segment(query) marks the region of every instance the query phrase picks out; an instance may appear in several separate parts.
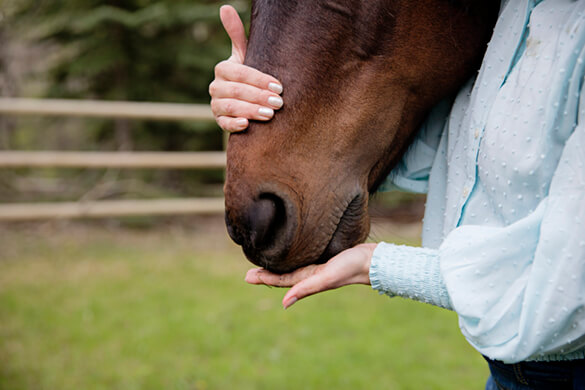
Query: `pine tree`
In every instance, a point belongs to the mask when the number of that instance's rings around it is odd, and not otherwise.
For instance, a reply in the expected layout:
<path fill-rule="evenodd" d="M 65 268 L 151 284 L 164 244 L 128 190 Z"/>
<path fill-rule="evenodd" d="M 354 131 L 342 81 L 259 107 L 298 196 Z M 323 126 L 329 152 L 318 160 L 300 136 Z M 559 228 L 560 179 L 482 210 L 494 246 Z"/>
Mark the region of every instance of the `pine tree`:
<path fill-rule="evenodd" d="M 32 43 L 50 43 L 56 52 L 47 76 L 46 97 L 193 103 L 209 103 L 208 86 L 212 79 L 214 65 L 229 55 L 229 41 L 220 24 L 218 10 L 222 2 L 213 0 L 8 0 L 0 0 L 0 6 L 10 4 L 13 9 L 11 17 L 15 25 L 19 25 L 27 40 Z M 156 150 L 216 150 L 222 147 L 222 135 L 214 123 L 188 122 L 144 122 L 121 120 L 111 121 L 94 121 L 95 127 L 91 131 L 94 142 L 85 148 Z M 172 172 L 163 182 L 184 183 L 202 180 L 200 173 L 188 172 Z M 245 20 L 248 14 L 248 3 L 239 3 L 235 6 L 241 10 Z M 215 180 L 221 180 L 221 175 L 215 174 Z"/>

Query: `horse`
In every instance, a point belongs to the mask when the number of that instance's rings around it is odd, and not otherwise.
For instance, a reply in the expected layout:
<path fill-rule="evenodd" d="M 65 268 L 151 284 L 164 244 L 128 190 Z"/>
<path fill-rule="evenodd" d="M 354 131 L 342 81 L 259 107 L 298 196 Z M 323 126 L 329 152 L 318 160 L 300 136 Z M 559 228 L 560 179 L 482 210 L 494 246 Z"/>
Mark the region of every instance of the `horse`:
<path fill-rule="evenodd" d="M 246 131 L 229 135 L 225 186 L 225 219 L 228 232 L 252 263 L 276 273 L 285 273 L 310 264 L 323 263 L 341 251 L 364 241 L 369 233 L 368 203 L 370 196 L 399 161 L 431 108 L 443 99 L 453 95 L 478 69 L 499 10 L 499 1 L 482 2 L 470 0 L 253 0 L 249 40 L 245 63 L 279 79 L 284 85 L 284 106 L 269 123 L 252 122 Z"/>

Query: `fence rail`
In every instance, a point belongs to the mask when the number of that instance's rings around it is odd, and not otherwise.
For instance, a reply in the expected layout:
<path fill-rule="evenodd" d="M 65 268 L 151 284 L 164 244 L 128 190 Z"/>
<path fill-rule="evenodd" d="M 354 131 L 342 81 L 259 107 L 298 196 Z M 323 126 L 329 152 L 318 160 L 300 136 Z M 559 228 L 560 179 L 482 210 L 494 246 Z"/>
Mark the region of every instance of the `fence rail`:
<path fill-rule="evenodd" d="M 1 151 L 0 156 L 0 168 L 5 167 L 59 167 L 72 168 L 76 167 L 95 168 L 138 168 L 161 169 L 193 169 L 224 168 L 226 163 L 225 152 L 76 152 L 54 151 L 36 151 L 32 152 L 16 151 Z"/>
<path fill-rule="evenodd" d="M 0 114 L 21 116 L 28 115 L 93 117 L 110 118 L 124 118 L 158 120 L 186 120 L 213 121 L 214 117 L 208 105 L 165 103 L 139 102 L 111 101 L 81 100 L 16 98 L 0 97 Z"/>
<path fill-rule="evenodd" d="M 222 213 L 224 209 L 224 200 L 220 198 L 189 198 L 186 199 L 127 200 L 82 202 L 37 203 L 33 204 L 23 203 L 16 203 L 0 204 L 0 220 L 7 221 L 26 221 L 59 218 L 95 218 L 128 216 L 151 215 L 203 214 L 215 214 Z"/>
<path fill-rule="evenodd" d="M 20 221 L 59 218 L 92 218 L 149 215 L 203 214 L 214 214 L 224 212 L 224 202 L 223 198 L 190 198 L 182 199 L 127 200 L 89 201 L 50 203 L 10 203 L 0 204 L 0 221 Z M 50 151 L 0 151 L 0 168 L 13 167 L 63 167 L 177 169 L 225 168 L 225 152 L 72 152 Z M 0 97 L 0 115 L 29 116 L 34 115 L 51 116 L 115 118 L 180 121 L 185 120 L 214 121 L 210 106 L 204 105 L 140 102 L 14 98 Z"/>

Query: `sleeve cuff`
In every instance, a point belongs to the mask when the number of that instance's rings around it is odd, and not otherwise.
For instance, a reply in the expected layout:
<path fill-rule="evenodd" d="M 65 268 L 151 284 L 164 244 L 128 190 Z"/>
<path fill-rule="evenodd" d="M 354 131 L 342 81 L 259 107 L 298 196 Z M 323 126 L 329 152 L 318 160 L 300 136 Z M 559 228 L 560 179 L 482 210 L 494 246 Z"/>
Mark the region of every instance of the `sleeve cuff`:
<path fill-rule="evenodd" d="M 399 296 L 431 304 L 451 310 L 451 304 L 447 290 L 441 274 L 438 252 L 437 250 L 417 247 L 380 243 L 374 251 L 372 258 L 369 274 L 372 288 L 391 297 Z"/>

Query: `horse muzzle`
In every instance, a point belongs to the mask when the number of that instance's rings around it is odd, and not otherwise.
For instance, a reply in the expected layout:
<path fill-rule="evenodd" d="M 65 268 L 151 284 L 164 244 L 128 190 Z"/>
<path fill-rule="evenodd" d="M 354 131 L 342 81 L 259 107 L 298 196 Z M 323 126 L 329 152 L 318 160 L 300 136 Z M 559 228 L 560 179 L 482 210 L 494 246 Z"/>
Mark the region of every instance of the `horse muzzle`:
<path fill-rule="evenodd" d="M 235 189 L 227 185 L 226 190 L 226 208 L 225 217 L 227 230 L 232 240 L 241 246 L 246 256 L 252 263 L 276 273 L 285 273 L 310 264 L 325 262 L 338 253 L 365 240 L 369 231 L 369 220 L 367 212 L 367 194 L 360 194 L 352 196 L 323 196 L 308 202 L 312 207 L 307 210 L 293 192 L 273 185 L 253 195 L 239 187 Z"/>
<path fill-rule="evenodd" d="M 295 204 L 289 196 L 280 190 L 278 194 L 274 191 L 259 191 L 256 195 L 246 196 L 241 192 L 231 197 L 226 190 L 226 199 L 225 220 L 228 233 L 234 242 L 241 246 L 247 258 L 254 264 L 276 272 L 285 272 L 291 269 L 291 266 L 284 266 L 294 236 L 297 229 L 299 216 Z"/>

